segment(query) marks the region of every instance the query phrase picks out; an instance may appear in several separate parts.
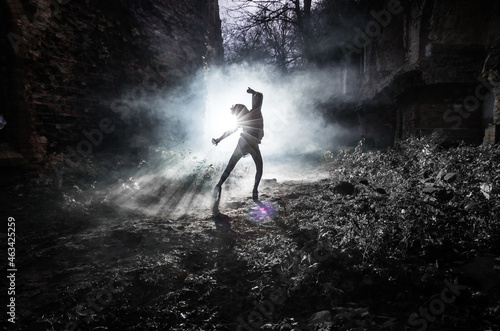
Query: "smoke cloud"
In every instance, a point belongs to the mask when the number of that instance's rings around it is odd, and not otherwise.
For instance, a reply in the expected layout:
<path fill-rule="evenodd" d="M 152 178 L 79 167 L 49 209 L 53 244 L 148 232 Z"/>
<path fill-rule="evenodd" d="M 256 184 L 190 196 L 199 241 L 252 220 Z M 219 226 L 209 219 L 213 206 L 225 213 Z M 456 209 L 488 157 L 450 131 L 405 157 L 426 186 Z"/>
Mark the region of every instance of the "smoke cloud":
<path fill-rule="evenodd" d="M 218 146 L 213 146 L 210 140 L 221 136 L 224 131 L 230 129 L 235 122 L 229 107 L 240 102 L 251 109 L 251 96 L 245 92 L 249 86 L 265 95 L 262 109 L 265 135 L 260 146 L 264 161 L 275 161 L 286 160 L 297 161 L 301 157 L 323 152 L 336 146 L 340 138 L 350 133 L 339 125 L 327 122 L 318 107 L 342 95 L 343 85 L 341 70 L 337 68 L 301 70 L 285 74 L 265 65 L 238 64 L 224 67 L 212 67 L 198 74 L 187 86 L 164 97 L 154 99 L 154 108 L 161 109 L 160 120 L 166 126 L 159 132 L 167 134 L 173 130 L 177 130 L 176 138 L 182 140 L 181 148 L 192 151 L 196 157 L 215 164 L 226 163 L 235 147 L 239 136 L 239 131 L 222 141 Z M 254 166 L 250 159 L 247 166 Z M 204 105 L 196 100 L 203 99 Z M 297 169 L 297 173 L 303 172 Z"/>
<path fill-rule="evenodd" d="M 229 115 L 229 106 L 236 103 L 244 103 L 251 109 L 251 99 L 246 92 L 247 86 L 264 93 L 264 100 L 262 109 L 265 125 L 265 135 L 261 147 L 264 154 L 276 156 L 307 153 L 323 150 L 334 144 L 336 137 L 342 134 L 342 128 L 326 122 L 317 110 L 319 105 L 327 102 L 341 94 L 341 88 L 340 73 L 335 69 L 301 71 L 286 75 L 278 73 L 267 66 L 234 65 L 224 69 L 216 69 L 208 72 L 207 79 L 208 92 L 206 137 L 221 135 L 220 126 L 214 125 L 218 119 Z"/>
<path fill-rule="evenodd" d="M 149 112 L 152 129 L 156 127 L 157 143 L 149 146 L 149 155 L 145 164 L 133 177 L 125 179 L 114 192 L 117 202 L 132 209 L 139 208 L 155 214 L 175 210 L 181 212 L 194 206 L 209 210 L 211 191 L 225 167 L 237 143 L 239 131 L 214 146 L 211 142 L 211 138 L 218 138 L 236 122 L 230 112 L 230 106 L 239 103 L 244 104 L 251 110 L 251 96 L 245 91 L 250 87 L 264 94 L 262 110 L 265 134 L 260 147 L 264 161 L 264 179 L 276 178 L 280 182 L 287 180 L 305 180 L 318 178 L 317 160 L 326 150 L 334 148 L 340 138 L 348 133 L 340 126 L 326 121 L 319 108 L 333 99 L 342 95 L 343 88 L 341 71 L 335 68 L 302 70 L 286 74 L 281 73 L 266 65 L 239 64 L 225 67 L 212 67 L 201 72 L 189 82 L 165 95 L 151 95 L 136 100 L 134 105 L 144 113 Z M 255 170 L 252 158 L 247 156 L 239 162 L 227 183 L 222 203 L 246 192 L 251 192 Z M 136 144 L 145 146 L 147 139 L 137 130 Z M 123 116 L 132 119 L 138 116 Z"/>

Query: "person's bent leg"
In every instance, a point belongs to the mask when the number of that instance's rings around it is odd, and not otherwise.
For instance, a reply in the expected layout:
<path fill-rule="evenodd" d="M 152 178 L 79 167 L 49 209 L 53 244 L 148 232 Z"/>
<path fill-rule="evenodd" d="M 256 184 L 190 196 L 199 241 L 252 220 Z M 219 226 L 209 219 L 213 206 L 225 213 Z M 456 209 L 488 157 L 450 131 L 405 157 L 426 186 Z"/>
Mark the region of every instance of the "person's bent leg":
<path fill-rule="evenodd" d="M 241 159 L 242 155 L 239 146 L 237 146 L 230 159 L 219 181 L 215 187 L 213 193 L 213 197 L 214 201 L 212 207 L 212 211 L 213 215 L 219 214 L 219 209 L 218 209 L 221 197 L 222 185 L 227 179 L 239 160 Z"/>
<path fill-rule="evenodd" d="M 239 160 L 241 159 L 242 155 L 238 147 L 237 148 L 233 153 L 230 159 L 226 168 L 221 176 L 220 180 L 216 186 L 222 186 L 222 185 L 227 179 Z"/>
<path fill-rule="evenodd" d="M 256 147 L 252 149 L 250 153 L 253 159 L 256 166 L 256 170 L 255 181 L 253 190 L 252 195 L 252 197 L 254 201 L 258 201 L 258 188 L 263 172 L 263 162 L 259 147 L 257 145 Z"/>

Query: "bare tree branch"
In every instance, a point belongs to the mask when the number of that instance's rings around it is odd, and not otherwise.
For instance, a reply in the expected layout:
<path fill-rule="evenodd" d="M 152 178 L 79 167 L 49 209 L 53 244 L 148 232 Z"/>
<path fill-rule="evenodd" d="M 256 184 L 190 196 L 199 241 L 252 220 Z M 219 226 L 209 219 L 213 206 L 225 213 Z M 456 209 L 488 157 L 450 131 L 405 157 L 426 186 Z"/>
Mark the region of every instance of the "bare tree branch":
<path fill-rule="evenodd" d="M 283 68 L 288 68 L 306 63 L 315 64 L 318 60 L 317 51 L 321 48 L 318 43 L 317 31 L 321 30 L 321 34 L 326 32 L 323 27 L 325 20 L 321 16 L 321 8 L 331 8 L 323 4 L 332 2 L 333 0 L 233 0 L 233 7 L 230 11 L 230 16 L 234 23 L 233 28 L 233 35 L 237 33 L 241 35 L 255 33 L 258 29 L 259 47 L 268 47 L 267 53 L 276 65 Z"/>

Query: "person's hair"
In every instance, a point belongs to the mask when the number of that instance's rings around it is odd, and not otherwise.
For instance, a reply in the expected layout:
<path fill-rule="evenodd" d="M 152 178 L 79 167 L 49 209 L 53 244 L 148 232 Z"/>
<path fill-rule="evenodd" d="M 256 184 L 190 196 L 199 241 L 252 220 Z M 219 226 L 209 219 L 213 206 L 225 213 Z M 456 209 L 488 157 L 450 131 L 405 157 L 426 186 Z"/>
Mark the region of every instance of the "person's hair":
<path fill-rule="evenodd" d="M 234 105 L 230 108 L 233 115 L 239 115 L 239 113 L 245 109 L 246 109 L 246 106 L 245 106 L 241 104 L 237 104 L 235 105 Z"/>

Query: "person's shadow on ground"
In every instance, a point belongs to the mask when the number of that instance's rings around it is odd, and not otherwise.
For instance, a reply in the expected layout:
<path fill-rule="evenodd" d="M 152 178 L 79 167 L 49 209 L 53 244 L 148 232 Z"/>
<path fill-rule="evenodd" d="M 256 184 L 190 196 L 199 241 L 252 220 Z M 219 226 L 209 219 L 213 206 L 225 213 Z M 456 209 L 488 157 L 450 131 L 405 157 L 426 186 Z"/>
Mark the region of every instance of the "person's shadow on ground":
<path fill-rule="evenodd" d="M 223 241 L 233 241 L 237 239 L 243 239 L 248 237 L 245 234 L 238 232 L 232 229 L 231 224 L 232 219 L 228 215 L 220 213 L 211 217 L 215 225 L 216 231 L 220 239 L 223 239 Z"/>
<path fill-rule="evenodd" d="M 215 224 L 216 230 L 220 233 L 227 233 L 232 231 L 235 232 L 231 229 L 230 220 L 231 220 L 229 216 L 221 213 L 219 213 L 219 214 L 212 217 L 213 220 Z"/>

